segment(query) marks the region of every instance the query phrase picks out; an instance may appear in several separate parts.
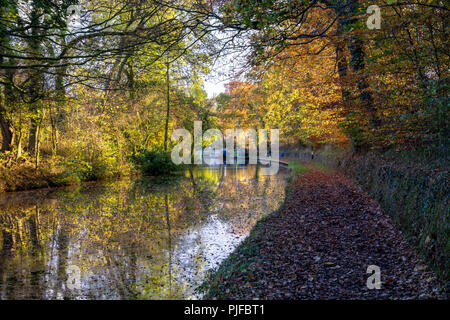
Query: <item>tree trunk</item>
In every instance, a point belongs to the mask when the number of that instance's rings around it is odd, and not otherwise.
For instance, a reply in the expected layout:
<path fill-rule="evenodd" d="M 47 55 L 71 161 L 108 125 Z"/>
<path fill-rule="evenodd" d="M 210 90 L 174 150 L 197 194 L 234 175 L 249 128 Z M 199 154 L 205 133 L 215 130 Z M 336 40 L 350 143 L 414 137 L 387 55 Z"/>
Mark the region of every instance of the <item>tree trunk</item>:
<path fill-rule="evenodd" d="M 35 0 L 32 3 L 32 10 L 30 16 L 32 28 L 31 29 L 31 33 L 32 37 L 29 38 L 28 45 L 33 56 L 39 56 L 41 49 L 40 47 L 42 40 L 39 36 L 41 32 L 39 20 L 41 8 L 40 7 L 39 1 Z M 31 106 L 32 114 L 37 115 L 42 106 L 40 102 L 40 94 L 42 94 L 44 79 L 43 73 L 38 69 L 30 69 L 30 76 L 31 82 L 30 95 L 34 101 Z M 33 117 L 31 119 L 31 124 L 29 132 L 28 152 L 35 157 L 37 149 L 37 139 L 39 132 L 39 121 Z"/>
<path fill-rule="evenodd" d="M 36 146 L 38 130 L 38 123 L 36 119 L 31 119 L 31 125 L 29 131 L 28 150 L 28 152 L 32 155 L 34 155 L 36 151 Z"/>
<path fill-rule="evenodd" d="M 337 39 L 335 46 L 336 52 L 336 61 L 338 70 L 339 80 L 344 107 L 347 109 L 348 108 L 349 92 L 347 86 L 347 80 L 348 64 L 345 49 L 345 41 L 341 39 Z M 340 19 L 337 24 L 337 32 L 338 36 L 342 35 L 342 23 Z"/>
<path fill-rule="evenodd" d="M 16 162 L 22 155 L 22 138 L 23 136 L 22 129 L 20 129 L 17 141 L 17 147 L 16 158 Z"/>
<path fill-rule="evenodd" d="M 2 144 L 1 151 L 10 151 L 13 149 L 14 139 L 14 128 L 11 119 L 8 118 L 7 113 L 12 113 L 14 102 L 14 92 L 11 83 L 13 83 L 14 75 L 15 71 L 7 70 L 5 75 L 9 83 L 4 85 L 4 91 L 3 98 L 0 98 L 0 123 L 2 139 Z M 4 63 L 4 59 L 0 58 L 0 63 Z M 8 62 L 11 63 L 11 61 Z"/>
<path fill-rule="evenodd" d="M 338 22 L 338 33 L 343 34 L 347 44 L 347 47 L 350 53 L 350 65 L 357 78 L 356 83 L 360 101 L 363 105 L 369 120 L 369 125 L 373 128 L 379 126 L 379 119 L 377 118 L 373 95 L 366 77 L 363 73 L 365 66 L 365 61 L 364 44 L 358 35 L 352 34 L 349 36 L 344 36 L 348 29 L 353 27 L 357 21 L 359 12 L 359 3 L 355 0 L 349 0 L 343 5 L 336 7 L 336 14 L 339 15 Z M 348 68 L 341 61 L 341 65 L 338 64 L 339 74 L 340 77 L 346 77 Z M 337 49 L 337 53 L 341 54 L 343 48 Z"/>
<path fill-rule="evenodd" d="M 12 150 L 13 140 L 13 136 L 14 132 L 12 127 L 10 121 L 4 118 L 4 117 L 0 112 L 0 123 L 2 138 L 2 144 L 1 151 L 10 151 Z"/>
<path fill-rule="evenodd" d="M 167 149 L 168 131 L 168 127 L 170 111 L 170 87 L 169 76 L 170 66 L 168 62 L 167 65 L 166 78 L 167 86 L 167 107 L 166 116 L 165 127 L 164 146 L 164 150 L 166 153 Z"/>

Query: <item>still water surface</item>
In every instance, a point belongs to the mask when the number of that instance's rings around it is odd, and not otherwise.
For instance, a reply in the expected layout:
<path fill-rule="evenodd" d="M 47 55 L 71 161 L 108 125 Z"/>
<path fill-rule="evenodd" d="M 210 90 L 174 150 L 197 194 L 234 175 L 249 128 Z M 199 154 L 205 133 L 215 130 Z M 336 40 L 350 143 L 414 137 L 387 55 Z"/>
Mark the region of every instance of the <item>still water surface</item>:
<path fill-rule="evenodd" d="M 195 290 L 208 273 L 216 269 L 222 260 L 228 256 L 247 235 L 256 222 L 279 207 L 284 199 L 286 175 L 282 170 L 276 176 L 261 176 L 257 166 L 222 167 L 203 167 L 188 171 L 181 177 L 162 182 L 150 179 L 129 179 L 99 184 L 87 184 L 76 188 L 15 193 L 0 196 L 0 299 L 180 299 L 198 298 L 202 295 Z"/>

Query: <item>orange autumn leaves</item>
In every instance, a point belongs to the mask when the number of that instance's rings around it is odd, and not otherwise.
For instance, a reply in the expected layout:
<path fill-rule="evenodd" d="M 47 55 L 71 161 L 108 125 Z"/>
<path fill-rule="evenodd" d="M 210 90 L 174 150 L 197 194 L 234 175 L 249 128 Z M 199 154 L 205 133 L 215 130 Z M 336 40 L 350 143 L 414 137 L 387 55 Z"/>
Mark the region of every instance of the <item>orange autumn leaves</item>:
<path fill-rule="evenodd" d="M 238 81 L 230 83 L 227 88 L 227 93 L 230 97 L 226 108 L 222 114 L 222 119 L 225 125 L 236 125 L 243 128 L 254 127 L 276 128 L 280 129 L 280 139 L 282 143 L 294 143 L 298 141 L 317 144 L 332 143 L 345 146 L 348 142 L 348 138 L 340 131 L 339 124 L 342 120 L 341 92 L 335 67 L 334 46 L 329 46 L 323 41 L 317 41 L 306 46 L 289 47 L 265 64 L 253 69 L 253 74 L 258 74 L 246 82 Z"/>

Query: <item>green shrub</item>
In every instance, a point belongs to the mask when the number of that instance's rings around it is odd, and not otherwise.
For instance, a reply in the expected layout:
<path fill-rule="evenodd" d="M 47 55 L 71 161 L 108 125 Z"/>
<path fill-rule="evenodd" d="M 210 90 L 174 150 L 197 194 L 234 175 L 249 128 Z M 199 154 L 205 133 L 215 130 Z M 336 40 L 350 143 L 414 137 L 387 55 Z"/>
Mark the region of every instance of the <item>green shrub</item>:
<path fill-rule="evenodd" d="M 64 171 L 58 174 L 54 177 L 53 182 L 57 185 L 67 185 L 76 184 L 85 181 L 95 180 L 95 177 L 92 166 L 88 163 L 84 161 L 78 160 L 65 161 L 62 165 L 65 167 Z"/>
<path fill-rule="evenodd" d="M 133 161 L 144 174 L 152 176 L 167 175 L 173 174 L 182 168 L 172 162 L 170 153 L 157 151 L 153 151 L 145 150 L 139 155 L 133 157 Z"/>

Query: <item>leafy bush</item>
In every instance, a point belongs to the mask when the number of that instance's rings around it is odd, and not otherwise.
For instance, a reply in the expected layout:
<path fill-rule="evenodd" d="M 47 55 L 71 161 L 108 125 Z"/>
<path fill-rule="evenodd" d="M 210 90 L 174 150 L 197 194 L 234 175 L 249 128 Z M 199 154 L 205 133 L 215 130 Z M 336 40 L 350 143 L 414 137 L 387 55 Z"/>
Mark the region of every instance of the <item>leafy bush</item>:
<path fill-rule="evenodd" d="M 84 161 L 78 160 L 65 161 L 62 165 L 65 167 L 64 171 L 58 174 L 54 177 L 53 182 L 57 185 L 67 185 L 76 184 L 85 181 L 96 180 L 94 175 L 92 166 L 88 163 Z"/>
<path fill-rule="evenodd" d="M 172 174 L 181 169 L 181 167 L 177 165 L 172 162 L 170 153 L 163 152 L 157 151 L 153 151 L 145 150 L 139 155 L 133 157 L 133 161 L 140 169 L 145 175 L 157 176 L 160 175 L 168 175 Z"/>

